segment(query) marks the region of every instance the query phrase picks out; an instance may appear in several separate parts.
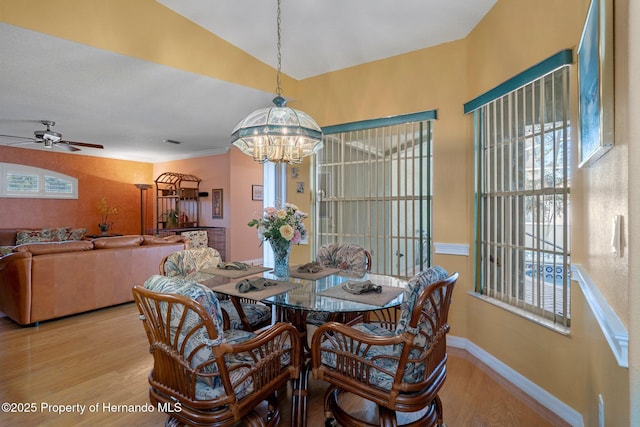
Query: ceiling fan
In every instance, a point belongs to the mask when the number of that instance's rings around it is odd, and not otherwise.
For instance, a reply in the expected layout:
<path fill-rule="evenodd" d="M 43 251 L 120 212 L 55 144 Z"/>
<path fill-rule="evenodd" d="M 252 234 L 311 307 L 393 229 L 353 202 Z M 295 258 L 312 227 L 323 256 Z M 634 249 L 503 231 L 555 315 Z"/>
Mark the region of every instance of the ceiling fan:
<path fill-rule="evenodd" d="M 100 149 L 104 149 L 103 145 L 63 140 L 61 134 L 52 130 L 51 127 L 55 125 L 55 121 L 45 120 L 38 121 L 46 126 L 46 130 L 36 130 L 34 133 L 35 138 L 0 134 L 0 137 L 33 142 L 38 143 L 43 143 L 45 148 L 51 148 L 56 147 L 71 152 L 80 151 L 80 149 L 75 146 Z"/>

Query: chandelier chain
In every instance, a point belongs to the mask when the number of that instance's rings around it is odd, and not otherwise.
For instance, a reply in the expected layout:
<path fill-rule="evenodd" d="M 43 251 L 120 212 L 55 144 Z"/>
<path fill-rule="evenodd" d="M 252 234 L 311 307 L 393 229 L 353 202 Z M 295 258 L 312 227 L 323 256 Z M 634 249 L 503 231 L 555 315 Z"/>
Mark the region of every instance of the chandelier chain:
<path fill-rule="evenodd" d="M 277 83 L 276 94 L 280 97 L 282 93 L 281 84 L 281 0 L 277 0 Z"/>

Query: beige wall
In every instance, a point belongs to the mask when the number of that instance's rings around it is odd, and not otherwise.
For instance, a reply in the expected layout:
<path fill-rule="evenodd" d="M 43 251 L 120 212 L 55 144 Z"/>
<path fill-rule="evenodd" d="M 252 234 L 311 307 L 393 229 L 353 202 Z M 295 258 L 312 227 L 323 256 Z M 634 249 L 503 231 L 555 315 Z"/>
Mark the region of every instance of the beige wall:
<path fill-rule="evenodd" d="M 471 117 L 463 115 L 462 104 L 563 49 L 577 47 L 589 0 L 556 1 L 552 0 L 501 0 L 465 40 L 351 68 L 306 80 L 300 87 L 300 99 L 294 106 L 310 113 L 322 126 L 433 109 L 439 112 L 434 129 L 434 238 L 436 242 L 473 244 L 473 138 Z M 629 425 L 629 380 L 627 370 L 619 367 L 579 287 L 572 281 L 572 329 L 570 335 L 565 336 L 486 303 L 468 294 L 473 288 L 472 258 L 436 255 L 435 262 L 461 274 L 451 312 L 452 334 L 468 339 L 534 382 L 582 414 L 585 425 L 597 425 L 597 395 L 602 394 L 605 401 L 606 425 Z M 616 148 L 592 168 L 585 170 L 573 168 L 572 209 L 572 261 L 583 264 L 609 302 L 628 326 L 628 253 L 616 260 L 610 253 L 611 216 L 616 213 L 628 216 L 627 197 L 628 185 L 625 142 L 616 140 Z M 616 33 L 619 49 L 626 46 L 626 2 L 620 0 L 616 5 L 617 21 L 623 21 Z M 576 69 L 572 66 L 572 122 L 576 122 Z M 618 79 L 616 95 L 620 100 L 627 84 L 624 70 L 616 75 Z M 619 59 L 615 66 L 626 69 L 626 59 Z M 623 125 L 622 118 L 617 116 L 617 126 Z"/>
<path fill-rule="evenodd" d="M 636 78 L 630 78 L 628 82 L 628 109 L 621 105 L 620 110 L 625 112 L 627 118 L 629 149 L 629 182 L 636 185 L 629 185 L 629 212 L 634 214 L 629 216 L 628 227 L 628 239 L 629 259 L 634 261 L 629 264 L 629 297 L 630 311 L 629 322 L 630 326 L 629 367 L 630 398 L 631 403 L 630 414 L 630 425 L 640 425 L 640 331 L 638 327 L 640 323 L 640 286 L 640 263 L 638 262 L 640 250 L 640 195 L 640 166 L 640 120 L 636 120 L 640 115 L 640 81 Z M 626 51 L 618 50 L 619 55 L 628 56 L 627 76 L 640 76 L 640 20 L 640 2 L 630 0 L 628 14 L 629 36 Z"/>

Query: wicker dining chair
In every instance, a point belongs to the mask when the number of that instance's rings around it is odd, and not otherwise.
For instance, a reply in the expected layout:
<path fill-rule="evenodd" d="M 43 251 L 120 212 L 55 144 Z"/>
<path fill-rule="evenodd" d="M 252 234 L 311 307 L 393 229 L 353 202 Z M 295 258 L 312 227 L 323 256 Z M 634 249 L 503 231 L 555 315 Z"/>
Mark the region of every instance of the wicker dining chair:
<path fill-rule="evenodd" d="M 321 246 L 318 250 L 316 261 L 324 267 L 341 269 L 343 275 L 357 277 L 361 277 L 371 270 L 371 255 L 369 251 L 358 245 L 351 243 L 332 243 Z M 322 325 L 328 321 L 336 321 L 345 322 L 351 320 L 359 315 L 358 313 L 336 313 L 310 312 L 307 316 L 307 323 L 316 326 Z"/>
<path fill-rule="evenodd" d="M 440 267 L 433 267 L 419 273 L 408 282 L 399 318 L 391 325 L 386 318 L 384 323 L 370 321 L 347 325 L 331 321 L 317 329 L 312 338 L 312 364 L 314 377 L 330 383 L 325 396 L 325 411 L 328 417 L 333 417 L 340 425 L 381 426 L 395 425 L 419 413 L 419 417 L 401 425 L 422 426 L 443 425 L 443 408 L 438 392 L 446 380 L 446 335 L 449 331 L 448 313 L 454 287 L 458 277 L 457 273 L 449 275 Z M 357 415 L 342 406 L 339 396 L 344 393 L 349 393 L 377 405 L 378 424 L 374 424 L 371 420 L 359 419 Z"/>
<path fill-rule="evenodd" d="M 205 269 L 215 268 L 222 260 L 220 254 L 216 249 L 208 247 L 188 249 L 175 252 L 164 257 L 160 264 L 160 274 L 172 277 L 181 277 L 196 281 L 209 277 L 199 272 Z M 222 307 L 229 317 L 229 326 L 233 329 L 243 329 L 254 331 L 269 325 L 272 320 L 271 307 L 248 300 L 239 298 L 230 298 L 216 293 Z"/>
<path fill-rule="evenodd" d="M 331 243 L 321 246 L 318 250 L 316 260 L 320 264 L 327 267 L 343 269 L 347 273 L 355 276 L 362 275 L 371 270 L 371 265 L 372 261 L 370 252 L 357 244 L 349 243 Z"/>
<path fill-rule="evenodd" d="M 149 376 L 149 398 L 154 407 L 162 407 L 167 413 L 166 426 L 188 425 L 231 426 L 241 421 L 250 426 L 278 426 L 280 416 L 276 391 L 286 388 L 287 382 L 298 377 L 300 364 L 299 334 L 291 324 L 277 323 L 257 334 L 242 330 L 223 330 L 221 309 L 214 293 L 205 286 L 179 278 L 156 275 L 147 280 L 143 287 L 137 286 L 133 288 L 134 299 L 147 335 L 154 364 Z"/>

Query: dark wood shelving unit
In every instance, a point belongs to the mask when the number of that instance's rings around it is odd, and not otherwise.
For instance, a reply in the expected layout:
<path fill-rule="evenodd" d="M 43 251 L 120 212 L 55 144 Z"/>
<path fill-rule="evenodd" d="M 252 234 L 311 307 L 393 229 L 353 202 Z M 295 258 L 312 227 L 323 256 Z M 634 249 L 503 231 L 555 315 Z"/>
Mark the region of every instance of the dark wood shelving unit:
<path fill-rule="evenodd" d="M 192 175 L 172 172 L 164 172 L 155 180 L 156 190 L 156 213 L 157 229 L 163 229 L 190 228 L 199 226 L 199 211 L 200 213 L 199 189 L 200 179 Z"/>

